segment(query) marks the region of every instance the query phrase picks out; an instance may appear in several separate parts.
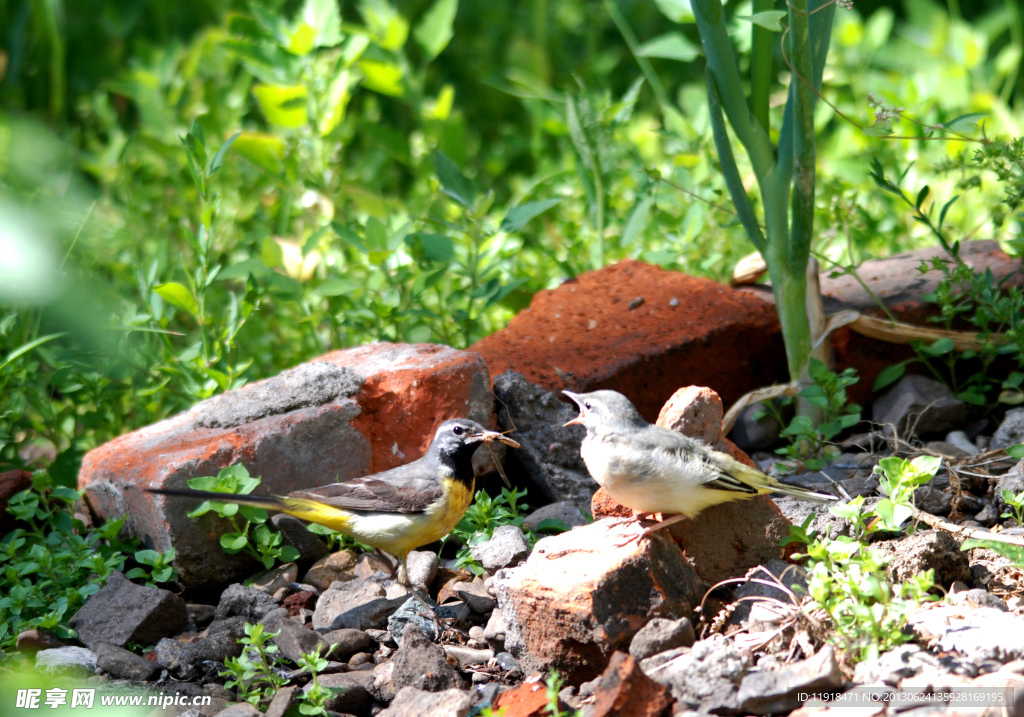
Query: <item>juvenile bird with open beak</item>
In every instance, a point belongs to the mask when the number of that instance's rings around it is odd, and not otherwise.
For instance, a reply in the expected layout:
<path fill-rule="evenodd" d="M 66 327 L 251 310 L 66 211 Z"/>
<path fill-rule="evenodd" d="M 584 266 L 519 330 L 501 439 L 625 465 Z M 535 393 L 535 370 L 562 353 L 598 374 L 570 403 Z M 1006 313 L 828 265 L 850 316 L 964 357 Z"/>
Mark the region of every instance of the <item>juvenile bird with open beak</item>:
<path fill-rule="evenodd" d="M 581 455 L 592 477 L 619 503 L 635 510 L 648 513 L 674 513 L 678 515 L 644 531 L 644 536 L 686 517 L 694 517 L 710 506 L 776 492 L 818 502 L 836 501 L 836 497 L 783 483 L 693 438 L 646 422 L 633 405 L 623 394 L 609 389 L 580 394 L 564 391 L 579 407 L 580 415 L 564 425 L 583 425 L 587 431 L 581 447 Z"/>

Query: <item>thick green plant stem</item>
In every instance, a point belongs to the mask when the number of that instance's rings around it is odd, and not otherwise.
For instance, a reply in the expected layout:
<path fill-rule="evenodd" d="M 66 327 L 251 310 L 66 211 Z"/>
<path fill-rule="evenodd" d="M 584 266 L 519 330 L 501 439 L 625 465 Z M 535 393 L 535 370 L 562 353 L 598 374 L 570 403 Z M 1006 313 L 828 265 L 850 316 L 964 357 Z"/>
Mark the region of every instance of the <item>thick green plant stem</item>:
<path fill-rule="evenodd" d="M 759 25 L 751 23 L 752 42 L 750 70 L 751 76 L 750 109 L 754 117 L 766 132 L 770 131 L 769 108 L 770 84 L 771 80 L 773 32 Z M 753 0 L 752 11 L 754 15 L 772 10 L 775 5 L 774 0 Z"/>

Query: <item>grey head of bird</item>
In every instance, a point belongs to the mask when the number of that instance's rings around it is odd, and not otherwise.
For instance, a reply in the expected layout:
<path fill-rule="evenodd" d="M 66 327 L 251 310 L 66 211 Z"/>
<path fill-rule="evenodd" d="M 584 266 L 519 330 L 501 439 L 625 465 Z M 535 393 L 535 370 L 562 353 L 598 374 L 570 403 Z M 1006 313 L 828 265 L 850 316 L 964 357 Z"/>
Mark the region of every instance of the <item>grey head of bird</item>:
<path fill-rule="evenodd" d="M 499 432 L 489 430 L 475 421 L 468 419 L 452 419 L 444 422 L 438 427 L 428 453 L 449 464 L 460 464 L 469 462 L 481 443 L 498 441 L 514 447 L 520 447 L 517 442 Z"/>
<path fill-rule="evenodd" d="M 636 428 L 642 428 L 648 425 L 628 398 L 619 392 L 611 390 L 600 390 L 592 392 L 579 394 L 568 391 L 562 391 L 578 405 L 581 413 L 575 418 L 563 425 L 581 425 L 586 427 L 589 435 L 602 430 Z"/>

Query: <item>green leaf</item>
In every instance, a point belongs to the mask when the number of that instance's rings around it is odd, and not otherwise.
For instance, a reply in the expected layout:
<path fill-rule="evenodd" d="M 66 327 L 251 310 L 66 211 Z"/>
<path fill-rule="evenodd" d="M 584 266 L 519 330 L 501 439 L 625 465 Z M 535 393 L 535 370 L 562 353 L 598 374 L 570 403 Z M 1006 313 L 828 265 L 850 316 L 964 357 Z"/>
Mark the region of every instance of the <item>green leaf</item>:
<path fill-rule="evenodd" d="M 653 193 L 646 193 L 638 199 L 629 213 L 626 220 L 620 240 L 620 244 L 623 248 L 631 246 L 649 224 L 651 211 L 655 203 L 655 197 Z"/>
<path fill-rule="evenodd" d="M 922 346 L 921 350 L 925 353 L 931 356 L 940 356 L 952 352 L 955 346 L 952 340 L 948 338 L 943 338 L 937 340 L 930 345 Z"/>
<path fill-rule="evenodd" d="M 222 167 L 225 155 L 227 151 L 241 135 L 241 132 L 237 132 L 223 143 L 211 161 L 207 175 L 211 176 L 217 172 Z"/>
<path fill-rule="evenodd" d="M 193 316 L 197 316 L 198 312 L 198 306 L 190 291 L 180 283 L 171 282 L 158 285 L 152 290 L 172 305 L 186 311 Z"/>
<path fill-rule="evenodd" d="M 367 88 L 384 95 L 399 97 L 404 96 L 404 88 L 402 84 L 403 74 L 401 67 L 392 63 L 367 60 L 360 60 L 359 65 L 364 75 L 364 84 Z"/>
<path fill-rule="evenodd" d="M 691 8 L 690 0 L 655 0 L 656 5 L 662 14 L 674 22 L 682 24 L 685 23 L 693 23 L 695 20 L 693 12 Z"/>
<path fill-rule="evenodd" d="M 436 0 L 432 7 L 425 13 L 413 32 L 413 38 L 421 45 L 429 61 L 438 56 L 447 46 L 454 34 L 453 25 L 458 8 L 459 0 Z"/>
<path fill-rule="evenodd" d="M 888 136 L 893 134 L 893 130 L 888 127 L 880 125 L 873 125 L 865 127 L 862 131 L 862 134 L 869 137 L 879 137 Z M 887 189 L 889 191 L 894 191 L 890 184 L 890 186 L 882 185 L 876 177 L 876 183 L 879 183 L 883 189 Z"/>
<path fill-rule="evenodd" d="M 987 117 L 990 114 L 986 112 L 978 112 L 976 113 L 969 113 L 955 118 L 944 124 L 946 128 L 954 132 L 960 133 L 972 130 L 977 124 L 980 119 Z"/>
<path fill-rule="evenodd" d="M 1009 446 L 1004 450 L 1008 456 L 1016 459 L 1020 459 L 1024 458 L 1024 444 L 1017 444 Z"/>
<path fill-rule="evenodd" d="M 446 264 L 451 262 L 455 255 L 455 245 L 452 238 L 444 235 L 429 233 L 415 233 L 409 235 L 405 241 L 411 245 L 418 246 L 422 251 L 425 258 L 429 261 Z"/>
<path fill-rule="evenodd" d="M 260 105 L 262 112 L 270 124 L 286 128 L 295 129 L 305 126 L 308 120 L 307 107 L 308 90 L 305 85 L 280 86 L 268 85 L 258 85 L 252 90 Z"/>
<path fill-rule="evenodd" d="M 639 47 L 636 54 L 642 57 L 648 57 L 670 59 L 685 62 L 690 62 L 700 55 L 700 48 L 681 33 L 671 32 L 651 39 Z"/>
<path fill-rule="evenodd" d="M 325 297 L 332 297 L 346 294 L 356 290 L 362 287 L 362 282 L 343 278 L 335 278 L 325 281 L 324 283 L 313 289 L 313 293 Z"/>
<path fill-rule="evenodd" d="M 250 132 L 242 132 L 234 144 L 234 148 L 237 153 L 264 170 L 271 174 L 281 174 L 286 151 L 286 143 L 282 138 L 273 135 Z"/>
<path fill-rule="evenodd" d="M 747 21 L 753 24 L 773 32 L 780 32 L 784 29 L 781 23 L 782 18 L 787 17 L 787 12 L 781 10 L 763 11 L 750 16 L 736 15 L 736 19 Z"/>
<path fill-rule="evenodd" d="M 472 209 L 475 201 L 475 188 L 472 182 L 464 176 L 456 164 L 440 151 L 435 151 L 435 162 L 436 172 L 443 191 L 468 209 Z"/>
<path fill-rule="evenodd" d="M 315 47 L 334 47 L 343 40 L 340 7 L 338 0 L 306 0 L 300 13 L 303 22 L 316 30 Z"/>
<path fill-rule="evenodd" d="M 220 543 L 223 549 L 229 552 L 238 552 L 244 549 L 248 541 L 247 537 L 243 534 L 236 534 L 233 533 L 222 535 L 220 539 Z"/>
<path fill-rule="evenodd" d="M 907 364 L 912 360 L 908 360 L 886 367 L 879 373 L 874 382 L 873 386 L 873 390 L 877 391 L 894 383 L 904 376 L 906 372 Z"/>
<path fill-rule="evenodd" d="M 509 210 L 500 225 L 500 232 L 513 233 L 517 232 L 531 220 L 542 213 L 561 202 L 562 198 L 552 198 L 516 206 Z"/>

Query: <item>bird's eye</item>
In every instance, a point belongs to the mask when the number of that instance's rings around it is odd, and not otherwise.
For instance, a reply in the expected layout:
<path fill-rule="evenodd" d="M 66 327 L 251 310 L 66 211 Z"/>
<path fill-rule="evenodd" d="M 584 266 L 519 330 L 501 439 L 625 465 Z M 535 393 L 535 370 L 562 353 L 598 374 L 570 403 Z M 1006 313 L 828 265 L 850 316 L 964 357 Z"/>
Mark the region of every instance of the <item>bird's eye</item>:
<path fill-rule="evenodd" d="M 587 410 L 591 410 L 592 408 L 592 406 L 590 402 L 585 402 L 584 404 L 584 408 Z"/>
<path fill-rule="evenodd" d="M 461 435 L 464 431 L 463 427 L 458 425 L 455 425 L 452 430 L 455 435 Z"/>

